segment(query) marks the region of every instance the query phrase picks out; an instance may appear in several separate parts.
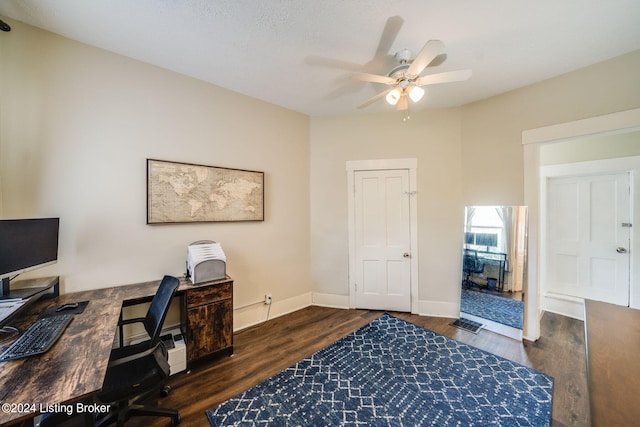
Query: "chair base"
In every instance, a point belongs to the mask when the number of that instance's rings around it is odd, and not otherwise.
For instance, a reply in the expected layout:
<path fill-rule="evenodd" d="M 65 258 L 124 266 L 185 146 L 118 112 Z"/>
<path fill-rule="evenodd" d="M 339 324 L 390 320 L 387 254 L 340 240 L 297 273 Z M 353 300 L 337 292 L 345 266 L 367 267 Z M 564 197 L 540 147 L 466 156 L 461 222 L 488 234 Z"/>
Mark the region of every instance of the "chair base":
<path fill-rule="evenodd" d="M 95 425 L 97 427 L 110 425 L 111 423 L 116 422 L 117 427 L 124 427 L 127 420 L 134 416 L 159 416 L 171 418 L 172 424 L 174 426 L 179 424 L 181 420 L 180 414 L 177 410 L 144 405 L 132 404 L 110 413 L 103 417 L 96 420 Z"/>
<path fill-rule="evenodd" d="M 474 288 L 482 289 L 483 286 L 469 279 L 466 279 L 462 281 L 462 287 L 465 288 L 469 289 Z"/>
<path fill-rule="evenodd" d="M 39 427 L 74 427 L 107 426 L 115 422 L 118 427 L 125 426 L 126 421 L 135 416 L 158 416 L 171 418 L 172 424 L 174 427 L 182 421 L 178 410 L 167 408 L 132 403 L 128 401 L 124 401 L 112 405 L 112 411 L 101 416 L 97 414 L 86 413 L 82 414 L 75 413 L 71 414 L 62 413 L 46 414 L 36 425 Z"/>
<path fill-rule="evenodd" d="M 178 410 L 169 408 L 163 408 L 155 406 L 151 406 L 153 404 L 142 404 L 151 401 L 155 405 L 157 399 L 154 400 L 154 396 L 160 395 L 166 397 L 169 393 L 171 389 L 166 385 L 160 389 L 155 388 L 129 399 L 124 399 L 111 403 L 111 411 L 104 416 L 97 419 L 94 425 L 97 427 L 110 425 L 111 423 L 116 422 L 118 427 L 124 426 L 126 421 L 134 416 L 158 416 L 171 418 L 173 427 L 181 422 L 181 418 Z"/>

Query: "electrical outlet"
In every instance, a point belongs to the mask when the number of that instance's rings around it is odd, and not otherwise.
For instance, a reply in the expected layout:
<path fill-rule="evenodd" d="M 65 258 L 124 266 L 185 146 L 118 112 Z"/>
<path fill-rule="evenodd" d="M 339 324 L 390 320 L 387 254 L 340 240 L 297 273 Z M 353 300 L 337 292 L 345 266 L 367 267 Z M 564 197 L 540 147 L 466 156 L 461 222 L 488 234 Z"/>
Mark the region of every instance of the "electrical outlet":
<path fill-rule="evenodd" d="M 268 305 L 270 305 L 272 302 L 272 295 L 270 294 L 265 294 L 264 303 Z"/>

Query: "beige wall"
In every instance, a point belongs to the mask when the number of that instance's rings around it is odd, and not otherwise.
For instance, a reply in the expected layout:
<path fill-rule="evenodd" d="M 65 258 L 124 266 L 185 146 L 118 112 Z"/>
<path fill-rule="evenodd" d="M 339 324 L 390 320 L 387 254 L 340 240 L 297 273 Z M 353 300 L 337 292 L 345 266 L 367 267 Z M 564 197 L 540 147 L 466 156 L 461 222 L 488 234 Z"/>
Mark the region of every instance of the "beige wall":
<path fill-rule="evenodd" d="M 524 203 L 524 151 L 522 145 L 522 131 L 640 107 L 640 50 L 592 66 L 488 99 L 464 106 L 462 132 L 463 194 L 465 205 L 520 205 Z"/>
<path fill-rule="evenodd" d="M 13 21 L 13 31 L 0 37 L 2 56 L 0 74 L 0 165 L 2 217 L 61 216 L 59 264 L 32 275 L 61 274 L 65 292 L 157 279 L 164 274 L 183 275 L 187 244 L 196 240 L 209 239 L 221 242 L 228 258 L 227 271 L 235 280 L 236 307 L 263 300 L 265 292 L 272 292 L 274 303 L 310 292 L 309 211 L 309 117 L 193 79 L 66 39 Z M 265 222 L 168 225 L 146 226 L 146 158 L 265 171 Z"/>
<path fill-rule="evenodd" d="M 449 312 L 453 307 L 439 307 L 439 303 L 457 301 L 459 291 L 451 285 L 457 281 L 461 274 L 458 269 L 463 218 L 460 177 L 461 173 L 460 108 L 415 112 L 409 121 L 403 122 L 401 113 L 387 113 L 311 118 L 311 203 L 312 269 L 314 290 L 319 293 L 348 296 L 348 270 L 347 185 L 346 162 L 350 160 L 417 158 L 418 237 L 419 241 L 419 299 L 433 314 Z"/>
<path fill-rule="evenodd" d="M 418 158 L 419 298 L 433 315 L 454 311 L 459 295 L 461 235 L 465 205 L 516 205 L 523 204 L 525 157 L 521 142 L 522 130 L 640 107 L 640 51 L 524 88 L 458 108 L 416 112 L 406 124 L 398 112 L 310 118 L 230 91 L 40 31 L 13 21 L 13 31 L 0 37 L 0 205 L 2 217 L 58 215 L 62 218 L 60 263 L 40 274 L 61 274 L 67 292 L 157 278 L 164 273 L 182 274 L 186 244 L 204 238 L 221 241 L 229 258 L 228 270 L 236 280 L 236 307 L 263 300 L 264 292 L 272 292 L 275 304 L 312 292 L 348 296 L 347 199 L 345 161 L 392 158 Z M 197 224 L 162 226 L 145 226 L 145 162 L 146 157 L 264 171 L 266 180 L 266 222 L 260 223 Z"/>
<path fill-rule="evenodd" d="M 632 131 L 608 135 L 584 137 L 573 140 L 544 145 L 540 147 L 540 166 L 577 162 L 635 156 L 640 156 L 640 131 Z"/>
<path fill-rule="evenodd" d="M 637 79 L 640 74 L 640 50 L 483 101 L 463 106 L 463 184 L 465 204 L 529 204 L 529 238 L 527 288 L 528 296 L 525 310 L 524 337 L 531 340 L 537 339 L 539 335 L 538 293 L 539 289 L 538 239 L 539 213 L 537 204 L 538 184 L 539 147 L 535 144 L 522 146 L 522 131 L 638 108 L 640 104 L 640 86 Z M 500 158 L 495 176 L 475 167 L 478 162 L 488 162 Z"/>
<path fill-rule="evenodd" d="M 420 274 L 419 299 L 431 310 L 430 314 L 442 314 L 438 307 L 450 308 L 457 304 L 461 265 L 460 250 L 465 205 L 524 205 L 524 183 L 525 155 L 522 143 L 522 131 L 529 129 L 634 108 L 640 106 L 640 51 L 638 51 L 527 87 L 464 106 L 457 110 L 429 110 L 413 114 L 410 123 L 403 123 L 397 113 L 346 116 L 334 118 L 313 118 L 311 124 L 311 231 L 313 287 L 316 292 L 348 295 L 346 200 L 347 194 L 344 166 L 345 160 L 418 157 Z"/>

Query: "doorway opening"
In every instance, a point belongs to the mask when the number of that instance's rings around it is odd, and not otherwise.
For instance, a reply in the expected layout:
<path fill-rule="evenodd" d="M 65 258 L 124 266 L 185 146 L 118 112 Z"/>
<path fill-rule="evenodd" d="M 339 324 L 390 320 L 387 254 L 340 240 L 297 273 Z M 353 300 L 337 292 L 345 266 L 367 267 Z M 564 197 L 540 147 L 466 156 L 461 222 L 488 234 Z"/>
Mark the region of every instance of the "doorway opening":
<path fill-rule="evenodd" d="M 640 171 L 640 156 L 545 166 L 541 168 L 541 237 L 540 242 L 541 306 L 543 310 L 583 320 L 584 316 L 584 298 L 626 306 L 631 303 L 632 263 L 631 249 L 633 242 L 633 207 L 637 202 L 631 184 L 634 180 L 634 174 Z"/>
<path fill-rule="evenodd" d="M 584 137 L 612 135 L 640 130 L 640 108 L 634 109 L 527 130 L 522 131 L 522 142 L 524 149 L 524 190 L 525 202 L 529 208 L 528 250 L 529 258 L 526 279 L 528 292 L 525 305 L 524 339 L 535 341 L 540 337 L 540 319 L 543 311 L 540 299 L 542 297 L 541 274 L 544 262 L 541 258 L 540 233 L 542 228 L 540 206 L 541 187 L 540 172 L 542 146 L 552 146 L 565 141 L 575 141 L 580 145 Z M 631 256 L 632 261 L 630 307 L 640 308 L 640 293 L 637 289 L 640 283 L 640 239 L 634 238 L 632 242 Z M 637 200 L 640 200 L 640 177 L 637 172 L 634 176 L 633 190 Z M 634 222 L 640 225 L 640 210 L 634 208 Z M 606 158 L 611 157 L 588 151 L 598 158 Z M 637 143 L 632 143 L 629 147 L 637 147 Z M 581 154 L 588 150 L 580 149 Z M 611 151 L 606 148 L 603 153 Z"/>

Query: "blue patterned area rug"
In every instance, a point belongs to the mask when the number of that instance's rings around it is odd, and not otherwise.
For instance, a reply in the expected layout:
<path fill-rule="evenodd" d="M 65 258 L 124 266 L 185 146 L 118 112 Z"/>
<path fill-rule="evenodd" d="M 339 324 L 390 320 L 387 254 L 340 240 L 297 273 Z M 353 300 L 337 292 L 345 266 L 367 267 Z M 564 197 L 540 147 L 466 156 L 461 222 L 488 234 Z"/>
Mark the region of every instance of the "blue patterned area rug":
<path fill-rule="evenodd" d="M 381 426 L 550 426 L 553 389 L 553 378 L 529 368 L 422 328 L 384 313 L 379 318 L 287 369 L 227 401 L 206 411 L 209 420 L 213 426 L 336 426 L 340 425 Z"/>
<path fill-rule="evenodd" d="M 504 297 L 498 296 L 483 292 L 465 289 L 462 289 L 461 300 L 461 312 L 470 314 L 515 328 L 522 329 L 524 306 L 524 302 Z"/>

